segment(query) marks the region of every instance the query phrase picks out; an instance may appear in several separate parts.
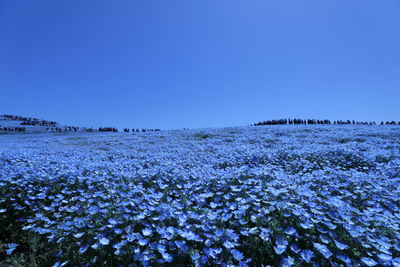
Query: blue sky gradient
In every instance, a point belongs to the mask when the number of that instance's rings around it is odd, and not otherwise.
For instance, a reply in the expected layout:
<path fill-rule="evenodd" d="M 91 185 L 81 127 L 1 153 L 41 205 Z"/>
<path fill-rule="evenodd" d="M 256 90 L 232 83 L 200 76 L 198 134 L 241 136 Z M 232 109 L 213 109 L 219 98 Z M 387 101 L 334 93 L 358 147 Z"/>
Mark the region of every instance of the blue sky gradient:
<path fill-rule="evenodd" d="M 298 1 L 264 0 L 244 1 L 232 0 L 106 1 L 101 0 L 35 1 L 9 1 L 0 1 L 0 113 L 37 117 L 57 121 L 67 125 L 163 128 L 189 128 L 246 125 L 258 121 L 285 117 L 369 120 L 400 120 L 400 2 L 396 0 L 379 1 L 365 0 L 318 0 Z"/>

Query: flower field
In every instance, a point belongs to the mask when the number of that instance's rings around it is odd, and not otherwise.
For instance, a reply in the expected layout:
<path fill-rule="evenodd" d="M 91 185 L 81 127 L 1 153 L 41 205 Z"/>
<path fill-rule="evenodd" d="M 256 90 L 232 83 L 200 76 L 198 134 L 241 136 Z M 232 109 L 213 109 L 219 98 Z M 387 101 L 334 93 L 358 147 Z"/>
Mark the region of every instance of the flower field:
<path fill-rule="evenodd" d="M 324 266 L 400 266 L 400 126 L 315 125 L 311 126 L 270 126 L 168 131 L 133 134 L 121 133 L 13 134 L 0 135 L 0 266 L 129 266 Z"/>

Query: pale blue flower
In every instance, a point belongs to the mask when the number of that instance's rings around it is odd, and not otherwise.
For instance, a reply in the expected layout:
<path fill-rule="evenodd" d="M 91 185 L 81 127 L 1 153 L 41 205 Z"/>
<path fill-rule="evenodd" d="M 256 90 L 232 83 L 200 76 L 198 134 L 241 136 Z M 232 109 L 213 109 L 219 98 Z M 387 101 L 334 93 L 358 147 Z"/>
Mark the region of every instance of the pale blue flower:
<path fill-rule="evenodd" d="M 339 250 L 344 250 L 348 248 L 348 245 L 341 243 L 338 241 L 334 240 L 334 242 Z"/>
<path fill-rule="evenodd" d="M 99 239 L 100 244 L 104 246 L 109 244 L 110 242 L 110 240 L 108 238 L 102 237 Z"/>
<path fill-rule="evenodd" d="M 314 247 L 327 259 L 331 257 L 333 254 L 325 245 L 318 243 L 314 243 Z"/>
<path fill-rule="evenodd" d="M 236 259 L 238 261 L 240 261 L 244 259 L 244 257 L 243 253 L 242 253 L 239 251 L 235 249 L 234 249 L 232 250 L 231 251 L 231 252 L 235 260 Z"/>
<path fill-rule="evenodd" d="M 83 246 L 79 249 L 79 253 L 82 254 L 87 251 L 87 250 L 90 246 L 87 244 Z"/>
<path fill-rule="evenodd" d="M 148 228 L 144 228 L 143 230 L 142 228 L 142 234 L 145 236 L 152 236 L 153 232 L 152 230 Z"/>
<path fill-rule="evenodd" d="M 300 254 L 303 259 L 308 263 L 312 262 L 311 261 L 311 258 L 315 257 L 315 255 L 312 251 L 308 250 L 303 250 Z"/>
<path fill-rule="evenodd" d="M 374 260 L 370 258 L 366 257 L 362 257 L 364 258 L 361 258 L 361 261 L 368 266 L 376 266 L 378 263 Z"/>

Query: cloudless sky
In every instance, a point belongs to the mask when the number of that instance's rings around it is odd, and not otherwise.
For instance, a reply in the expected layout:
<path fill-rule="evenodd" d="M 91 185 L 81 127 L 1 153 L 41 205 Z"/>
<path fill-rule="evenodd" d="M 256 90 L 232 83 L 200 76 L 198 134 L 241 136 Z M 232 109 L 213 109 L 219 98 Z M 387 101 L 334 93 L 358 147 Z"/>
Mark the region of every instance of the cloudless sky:
<path fill-rule="evenodd" d="M 13 114 L 54 120 L 66 125 L 89 126 L 143 127 L 164 129 L 247 125 L 258 121 L 286 117 L 370 120 L 400 120 L 400 1 L 396 0 L 291 0 L 117 0 L 66 0 L 62 1 L 46 0 L 1 0 L 0 5 L 0 114 Z"/>

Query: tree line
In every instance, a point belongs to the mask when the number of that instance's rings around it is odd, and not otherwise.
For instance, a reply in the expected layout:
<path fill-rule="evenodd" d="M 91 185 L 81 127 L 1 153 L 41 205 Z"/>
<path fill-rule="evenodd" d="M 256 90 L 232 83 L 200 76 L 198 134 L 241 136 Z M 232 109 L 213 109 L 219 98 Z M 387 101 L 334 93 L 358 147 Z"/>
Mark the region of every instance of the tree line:
<path fill-rule="evenodd" d="M 94 128 L 86 127 L 64 126 L 59 126 L 58 122 L 44 120 L 35 118 L 26 117 L 15 115 L 4 115 L 0 115 L 6 119 L 16 121 L 22 121 L 19 125 L 28 126 L 42 126 L 45 131 L 50 132 L 110 132 L 118 132 L 118 129 L 114 127 L 102 127 Z M 134 129 L 125 128 L 123 132 L 130 132 L 134 133 L 143 132 L 149 132 L 162 131 L 159 129 L 148 129 L 144 128 L 140 129 Z M 2 128 L 0 124 L 0 131 L 17 131 L 19 132 L 26 131 L 26 127 L 3 127 Z"/>
<path fill-rule="evenodd" d="M 26 130 L 26 128 L 24 127 L 4 127 L 0 126 L 0 132 L 25 132 Z"/>
<path fill-rule="evenodd" d="M 333 121 L 333 122 L 327 119 L 322 120 L 316 119 L 277 119 L 273 120 L 268 120 L 259 122 L 251 125 L 251 126 L 274 125 L 332 125 L 330 124 L 339 125 L 375 125 L 378 124 L 374 121 L 366 121 L 344 120 L 337 120 Z M 400 125 L 400 120 L 399 122 L 391 121 L 385 121 L 387 122 L 382 121 L 379 125 Z"/>
<path fill-rule="evenodd" d="M 395 121 L 389 121 L 383 122 L 383 121 L 379 124 L 382 125 L 400 125 L 400 121 L 396 123 Z"/>
<path fill-rule="evenodd" d="M 84 131 L 93 132 L 119 132 L 117 128 L 113 127 L 101 127 L 97 129 L 89 128 L 84 128 Z M 152 132 L 161 131 L 161 129 L 150 129 L 142 128 L 143 129 L 136 128 L 138 129 L 131 128 L 133 129 L 128 128 L 124 128 L 123 131 L 123 132 L 127 133 L 131 132 L 133 133 L 138 132 L 136 133 L 143 132 Z"/>
<path fill-rule="evenodd" d="M 128 132 L 126 133 L 133 132 L 131 133 L 140 132 L 157 132 L 162 130 L 160 129 L 144 129 L 146 128 L 138 129 L 140 128 L 134 129 L 124 128 L 124 132 Z"/>
<path fill-rule="evenodd" d="M 57 122 L 44 120 L 35 118 L 26 117 L 14 115 L 1 115 L 5 118 L 16 121 L 23 121 L 19 124 L 22 125 L 43 126 L 55 127 L 57 124 Z"/>
<path fill-rule="evenodd" d="M 67 126 L 63 127 L 47 127 L 43 129 L 47 132 L 119 132 L 117 128 L 113 127 L 102 127 L 96 128 L 80 127 Z M 5 127 L 0 125 L 0 132 L 26 132 L 26 127 Z M 135 133 L 144 132 L 157 132 L 162 130 L 160 129 L 149 129 L 141 128 L 143 129 L 136 128 L 138 129 L 132 129 L 126 128 L 125 127 L 124 132 L 130 133 L 129 132 Z"/>

